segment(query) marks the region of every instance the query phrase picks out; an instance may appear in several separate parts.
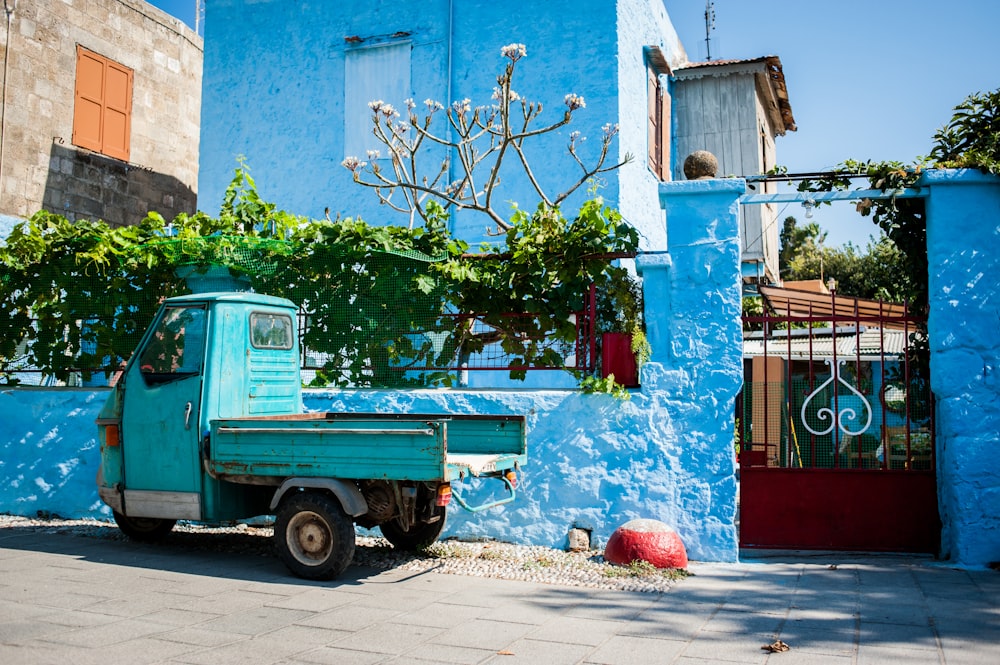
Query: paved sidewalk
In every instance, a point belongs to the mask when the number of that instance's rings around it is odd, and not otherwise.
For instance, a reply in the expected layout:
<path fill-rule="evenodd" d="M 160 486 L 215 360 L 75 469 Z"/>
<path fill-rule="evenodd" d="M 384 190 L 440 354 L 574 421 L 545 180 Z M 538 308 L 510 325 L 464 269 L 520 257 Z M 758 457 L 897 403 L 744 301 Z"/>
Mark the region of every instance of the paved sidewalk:
<path fill-rule="evenodd" d="M 780 663 L 791 665 L 870 663 L 1000 664 L 1000 572 L 955 570 L 924 561 L 877 557 L 851 560 L 833 554 L 770 560 L 736 565 L 691 564 L 694 575 L 663 594 L 616 592 L 428 573 L 380 572 L 353 566 L 336 582 L 310 583 L 289 576 L 274 556 L 234 554 L 169 543 L 157 546 L 11 528 L 0 529 L 0 661 L 3 665 L 154 663 L 212 664 L 495 663 L 505 664 Z M 779 639 L 791 647 L 786 653 L 767 653 L 759 647 Z"/>

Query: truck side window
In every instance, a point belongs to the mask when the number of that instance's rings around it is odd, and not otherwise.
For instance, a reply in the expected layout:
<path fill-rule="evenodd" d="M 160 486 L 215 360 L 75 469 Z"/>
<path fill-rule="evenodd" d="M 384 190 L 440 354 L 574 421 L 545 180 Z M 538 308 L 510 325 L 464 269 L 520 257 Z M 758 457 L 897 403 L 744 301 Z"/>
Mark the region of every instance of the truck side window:
<path fill-rule="evenodd" d="M 146 383 L 152 385 L 164 383 L 200 373 L 204 353 L 206 312 L 202 307 L 169 307 L 166 311 L 154 330 L 140 356 L 140 370 Z"/>
<path fill-rule="evenodd" d="M 291 317 L 286 315 L 260 312 L 253 312 L 250 316 L 251 344 L 256 348 L 267 349 L 278 349 L 287 350 L 293 348 L 293 327 Z"/>

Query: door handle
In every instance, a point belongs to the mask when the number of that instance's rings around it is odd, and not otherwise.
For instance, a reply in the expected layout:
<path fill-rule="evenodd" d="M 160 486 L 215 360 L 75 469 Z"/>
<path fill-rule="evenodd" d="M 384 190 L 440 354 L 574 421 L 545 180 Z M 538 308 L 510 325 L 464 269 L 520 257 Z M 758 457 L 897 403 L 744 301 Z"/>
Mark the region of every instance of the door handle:
<path fill-rule="evenodd" d="M 193 408 L 192 403 L 187 401 L 185 408 L 185 420 L 184 427 L 186 430 L 190 429 L 190 418 Z"/>

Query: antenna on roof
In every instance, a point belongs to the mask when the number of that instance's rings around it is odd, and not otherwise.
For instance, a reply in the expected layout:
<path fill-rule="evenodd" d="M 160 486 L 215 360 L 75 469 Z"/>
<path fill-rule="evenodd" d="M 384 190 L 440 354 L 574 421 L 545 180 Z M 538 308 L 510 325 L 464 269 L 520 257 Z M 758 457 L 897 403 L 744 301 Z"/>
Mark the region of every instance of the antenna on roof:
<path fill-rule="evenodd" d="M 715 15 L 714 4 L 712 0 L 707 0 L 705 12 L 706 35 L 705 42 L 706 42 L 707 58 L 709 62 L 712 58 L 711 54 L 710 37 L 711 31 L 715 29 Z"/>
<path fill-rule="evenodd" d="M 201 35 L 202 33 L 202 24 L 204 20 L 204 0 L 195 0 L 194 25 L 195 33 Z"/>

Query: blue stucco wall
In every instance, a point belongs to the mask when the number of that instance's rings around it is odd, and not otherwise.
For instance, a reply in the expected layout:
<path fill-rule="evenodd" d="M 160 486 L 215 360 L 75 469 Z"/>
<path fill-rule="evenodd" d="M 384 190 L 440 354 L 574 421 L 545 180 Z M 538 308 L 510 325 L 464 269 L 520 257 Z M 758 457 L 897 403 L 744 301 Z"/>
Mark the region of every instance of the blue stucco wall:
<path fill-rule="evenodd" d="M 100 461 L 95 422 L 97 414 L 107 395 L 107 390 L 23 388 L 0 389 L 0 512 L 31 516 L 48 513 L 71 517 L 104 515 L 110 517 L 111 512 L 99 499 L 96 492 L 96 477 Z"/>
<path fill-rule="evenodd" d="M 617 80 L 618 84 L 619 159 L 624 159 L 626 154 L 633 155 L 634 161 L 621 169 L 618 175 L 618 201 L 620 213 L 644 236 L 643 249 L 659 249 L 667 245 L 663 213 L 658 200 L 658 179 L 648 167 L 647 96 L 646 60 L 643 51 L 645 47 L 659 47 L 670 66 L 674 68 L 687 60 L 686 52 L 672 25 L 661 0 L 618 0 Z M 683 160 L 687 155 L 676 155 L 671 151 L 671 161 Z"/>
<path fill-rule="evenodd" d="M 263 196 L 287 210 L 320 219 L 328 206 L 332 215 L 359 216 L 372 223 L 405 223 L 405 218 L 378 203 L 373 192 L 352 182 L 349 172 L 339 165 L 344 156 L 344 53 L 351 47 L 343 37 L 356 35 L 377 41 L 383 36 L 405 30 L 412 45 L 412 95 L 419 105 L 427 97 L 444 103 L 469 97 L 474 105 L 489 105 L 496 77 L 505 63 L 498 54 L 501 46 L 515 41 L 526 44 L 529 56 L 519 63 L 514 90 L 546 107 L 538 125 L 556 122 L 564 112 L 563 98 L 568 92 L 585 96 L 587 107 L 577 112 L 570 126 L 526 144 L 534 172 L 550 194 L 561 192 L 580 173 L 565 151 L 570 131 L 578 130 L 590 139 L 579 147 L 585 162 L 596 154 L 603 124 L 619 122 L 623 131 L 611 159 L 630 153 L 637 158 L 618 173 L 604 174 L 600 194 L 642 232 L 648 249 L 663 246 L 662 214 L 656 202 L 656 182 L 646 166 L 645 69 L 642 46 L 660 45 L 674 63 L 682 60 L 684 52 L 660 0 L 558 0 L 530 4 L 530 17 L 524 4 L 481 0 L 361 1 L 288 3 L 280 0 L 215 0 L 207 4 L 198 208 L 214 214 L 235 168 L 237 154 L 246 156 Z M 530 210 L 539 202 L 524 180 L 509 172 L 498 195 L 502 212 L 514 201 Z M 473 242 L 486 239 L 484 220 L 471 213 L 458 213 L 453 221 L 456 234 Z M 572 213 L 584 192 L 564 206 Z"/>
<path fill-rule="evenodd" d="M 1000 178 L 973 171 L 933 171 L 926 173 L 920 184 L 929 187 L 927 235 L 930 309 L 928 328 L 931 350 L 932 389 L 937 399 L 936 418 L 939 504 L 942 520 L 942 554 L 958 563 L 978 567 L 1000 559 L 1000 465 L 996 462 L 1000 441 L 1000 281 Z"/>
<path fill-rule="evenodd" d="M 633 518 L 652 517 L 674 525 L 695 560 L 732 560 L 736 557 L 734 525 L 735 493 L 732 462 L 710 454 L 707 439 L 685 419 L 692 405 L 664 393 L 638 394 L 624 402 L 605 395 L 584 395 L 576 391 L 463 391 L 441 390 L 389 391 L 307 391 L 303 399 L 308 410 L 506 414 L 523 414 L 528 417 L 529 464 L 522 474 L 517 502 L 474 515 L 452 505 L 446 535 L 565 547 L 569 527 L 591 528 L 596 544 L 603 545 L 616 527 Z M 110 517 L 110 510 L 98 500 L 95 478 L 100 460 L 94 421 L 108 390 L 18 389 L 0 391 L 0 413 L 21 415 L 0 423 L 0 512 L 32 516 L 39 512 L 69 517 Z M 497 482 L 472 487 L 471 499 L 486 499 Z M 707 459 L 714 471 L 711 477 L 701 478 Z M 678 382 L 676 393 L 681 396 L 690 384 Z"/>
<path fill-rule="evenodd" d="M 664 184 L 660 194 L 671 224 L 677 224 L 669 256 L 664 252 L 647 255 L 642 262 L 652 356 L 642 370 L 642 387 L 629 401 L 566 390 L 528 390 L 306 391 L 303 404 L 308 410 L 520 414 L 528 416 L 529 459 L 517 503 L 473 516 L 453 509 L 447 535 L 491 538 L 563 548 L 570 527 L 590 528 L 597 546 L 605 543 L 615 528 L 634 518 L 654 518 L 674 526 L 693 560 L 735 561 L 738 552 L 735 526 L 736 490 L 733 442 L 734 399 L 741 383 L 738 265 L 737 199 L 745 184 L 736 180 Z M 97 500 L 94 479 L 99 458 L 93 423 L 108 391 L 12 389 L 0 391 L 0 425 L 0 511 L 31 515 L 40 510 L 65 516 L 107 515 L 108 511 Z"/>

